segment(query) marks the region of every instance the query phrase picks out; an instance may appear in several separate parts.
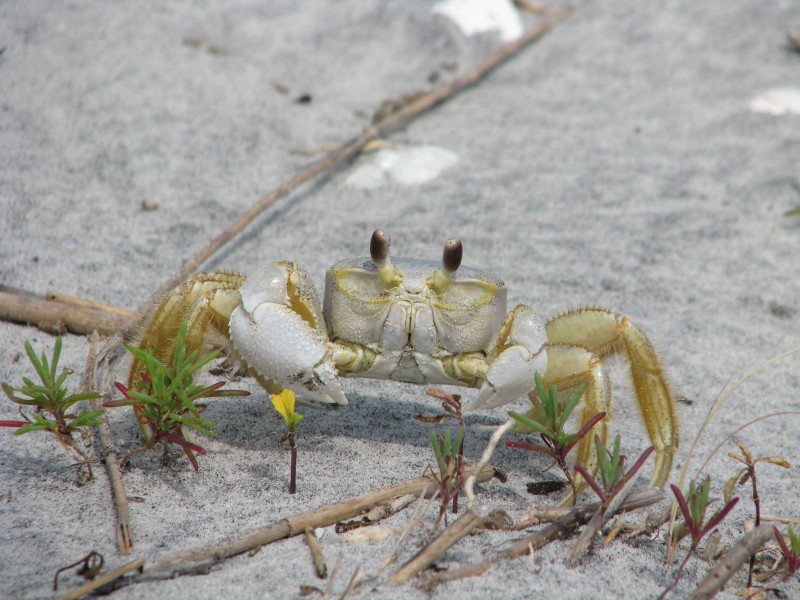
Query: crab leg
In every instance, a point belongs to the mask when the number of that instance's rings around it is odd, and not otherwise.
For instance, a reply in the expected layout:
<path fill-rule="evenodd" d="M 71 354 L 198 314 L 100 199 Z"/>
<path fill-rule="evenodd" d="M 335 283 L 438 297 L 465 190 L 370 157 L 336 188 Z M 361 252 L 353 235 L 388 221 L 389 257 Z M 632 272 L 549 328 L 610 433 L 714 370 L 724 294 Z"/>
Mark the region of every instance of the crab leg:
<path fill-rule="evenodd" d="M 663 487 L 670 473 L 673 457 L 678 444 L 677 418 L 673 399 L 660 360 L 644 334 L 634 327 L 626 317 L 599 308 L 583 308 L 570 311 L 551 319 L 545 326 L 549 344 L 564 344 L 582 347 L 599 358 L 624 352 L 630 364 L 630 371 L 637 400 L 651 442 L 655 449 L 656 463 L 650 485 L 656 487 Z M 584 448 L 579 451 L 579 457 L 589 450 Z"/>

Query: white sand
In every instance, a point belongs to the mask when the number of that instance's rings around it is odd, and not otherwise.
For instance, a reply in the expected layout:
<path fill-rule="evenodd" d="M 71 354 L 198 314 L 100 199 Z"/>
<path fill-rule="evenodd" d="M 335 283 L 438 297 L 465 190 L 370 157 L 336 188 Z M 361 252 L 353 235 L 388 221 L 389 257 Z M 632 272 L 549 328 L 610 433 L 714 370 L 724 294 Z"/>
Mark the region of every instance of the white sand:
<path fill-rule="evenodd" d="M 730 2 L 578 2 L 573 18 L 484 81 L 391 136 L 396 144 L 440 146 L 458 155 L 458 163 L 418 187 L 391 182 L 369 192 L 344 185 L 349 174 L 369 156 L 279 203 L 204 267 L 254 272 L 268 261 L 289 257 L 302 263 L 321 284 L 327 266 L 340 258 L 366 255 L 370 232 L 379 225 L 393 233 L 395 255 L 437 259 L 447 236 L 463 238 L 466 264 L 498 271 L 510 286 L 510 303 L 525 302 L 548 316 L 573 305 L 598 304 L 630 316 L 658 346 L 677 395 L 693 403 L 681 406 L 683 444 L 677 466 L 721 387 L 772 356 L 798 346 L 800 221 L 782 216 L 800 203 L 800 116 L 753 114 L 747 103 L 764 90 L 796 86 L 800 57 L 785 47 L 785 31 L 800 29 L 800 6 L 792 3 Z M 130 3 L 22 1 L 0 4 L 0 283 L 41 292 L 56 291 L 133 309 L 251 203 L 312 160 L 291 151 L 336 143 L 359 131 L 382 100 L 425 88 L 432 72 L 445 81 L 474 64 L 500 43 L 492 34 L 468 39 L 423 1 Z M 220 423 L 196 474 L 183 459 L 162 470 L 156 454 L 135 460 L 125 479 L 131 502 L 136 557 L 151 561 L 172 552 L 222 541 L 287 516 L 418 475 L 432 462 L 427 429 L 411 416 L 439 411 L 422 387 L 373 381 L 345 381 L 350 405 L 335 411 L 302 409 L 299 494 L 287 496 L 288 453 L 276 443 L 283 426 L 252 379 L 245 382 L 250 398 L 212 402 L 207 415 Z M 95 482 L 80 489 L 64 450 L 45 435 L 16 436 L 0 430 L 0 598 L 48 598 L 54 572 L 93 549 L 103 554 L 110 568 L 127 562 L 116 550 L 113 507 L 104 469 L 97 464 Z M 426 591 L 376 580 L 358 598 L 653 598 L 670 582 L 675 569 L 664 564 L 664 540 L 659 538 L 599 547 L 577 568 L 564 565 L 570 542 L 553 543 L 534 556 L 498 565 L 486 574 Z M 319 585 L 304 541 L 292 538 L 227 562 L 207 575 L 131 586 L 115 593 L 114 598 L 295 598 L 301 584 Z M 800 359 L 795 355 L 761 372 L 736 393 L 697 448 L 698 460 L 741 423 L 772 411 L 799 409 Z M 510 479 L 481 487 L 478 502 L 519 515 L 531 501 L 524 483 L 546 477 L 547 460 L 504 448 L 495 457 Z M 330 566 L 343 555 L 335 590 L 338 595 L 355 569 L 374 571 L 394 540 L 348 545 L 329 528 L 321 543 Z M 22 352 L 24 340 L 50 350 L 55 339 L 33 328 L 0 321 L 0 381 L 15 384 L 31 371 Z M 780 454 L 797 464 L 797 417 L 767 420 L 737 436 L 757 454 Z M 763 512 L 798 518 L 798 473 L 764 464 L 759 480 Z M 629 456 L 648 445 L 620 365 L 611 365 L 618 395 L 614 422 Z M 515 535 L 486 531 L 463 541 L 436 564 L 447 569 L 474 562 Z M 503 410 L 470 414 L 465 453 L 475 461 Z M 115 411 L 110 418 L 122 453 L 141 443 L 129 411 Z M 726 544 L 739 537 L 753 506 L 744 488 L 742 503 L 720 529 Z M 737 465 L 725 455 L 732 442 L 708 466 L 716 496 Z M 89 344 L 85 337 L 66 337 L 63 364 L 81 371 Z M 673 598 L 686 597 L 711 566 L 693 558 Z M 17 407 L 1 399 L 0 419 L 15 419 Z M 414 555 L 422 534 L 402 547 L 401 561 Z M 800 597 L 798 578 L 781 585 L 788 597 Z M 411 514 L 407 510 L 387 523 L 400 529 Z M 726 590 L 728 596 L 743 586 L 740 572 Z M 80 582 L 71 573 L 62 578 L 62 590 Z M 142 211 L 143 200 L 158 203 L 156 211 Z M 293 101 L 308 93 L 310 105 Z"/>

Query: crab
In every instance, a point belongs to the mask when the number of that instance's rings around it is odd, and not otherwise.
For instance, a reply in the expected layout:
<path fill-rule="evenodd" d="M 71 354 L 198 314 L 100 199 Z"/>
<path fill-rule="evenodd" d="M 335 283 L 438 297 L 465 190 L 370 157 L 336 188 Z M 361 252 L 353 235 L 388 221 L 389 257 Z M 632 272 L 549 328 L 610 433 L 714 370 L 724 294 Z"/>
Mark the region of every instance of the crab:
<path fill-rule="evenodd" d="M 390 235 L 379 229 L 372 234 L 369 257 L 340 261 L 327 270 L 323 304 L 308 273 L 292 261 L 275 262 L 259 273 L 247 277 L 229 272 L 198 273 L 168 294 L 152 312 L 138 344 L 154 351 L 161 360 L 171 361 L 176 332 L 184 321 L 188 322 L 187 353 L 200 348 L 216 336 L 215 344 L 229 343 L 233 352 L 269 394 L 289 388 L 303 398 L 325 403 L 348 404 L 339 378 L 358 377 L 422 384 L 466 386 L 479 389 L 468 409 L 493 408 L 535 393 L 535 373 L 540 373 L 546 386 L 554 385 L 566 396 L 584 382 L 582 424 L 611 406 L 610 388 L 601 361 L 616 353 L 627 357 L 635 396 L 656 457 L 651 486 L 663 487 L 669 475 L 678 440 L 675 406 L 660 359 L 645 335 L 624 316 L 593 306 L 568 310 L 546 322 L 529 306 L 519 305 L 506 314 L 507 289 L 501 277 L 462 265 L 463 245 L 457 238 L 446 241 L 441 262 L 390 257 Z M 587 435 L 579 442 L 576 462 L 596 470 L 595 435 Z M 130 371 L 129 387 L 135 387 L 142 366 L 134 362 Z M 607 418 L 594 427 L 600 439 L 607 442 Z"/>

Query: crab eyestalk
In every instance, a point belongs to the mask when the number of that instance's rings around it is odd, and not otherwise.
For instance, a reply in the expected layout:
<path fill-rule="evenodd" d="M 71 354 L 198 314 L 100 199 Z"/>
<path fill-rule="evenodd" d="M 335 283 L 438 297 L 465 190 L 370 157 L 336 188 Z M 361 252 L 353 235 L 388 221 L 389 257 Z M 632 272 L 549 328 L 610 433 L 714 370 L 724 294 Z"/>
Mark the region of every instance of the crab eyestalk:
<path fill-rule="evenodd" d="M 389 234 L 381 229 L 376 229 L 372 235 L 370 243 L 370 251 L 371 257 L 378 269 L 379 277 L 385 288 L 392 288 L 397 286 L 402 279 L 398 272 L 391 264 L 389 257 L 391 238 Z"/>
<path fill-rule="evenodd" d="M 431 283 L 431 288 L 439 294 L 443 293 L 447 290 L 454 275 L 460 267 L 463 256 L 463 245 L 460 239 L 455 238 L 447 241 L 444 246 L 442 261 L 442 268 L 436 271 L 433 276 Z"/>

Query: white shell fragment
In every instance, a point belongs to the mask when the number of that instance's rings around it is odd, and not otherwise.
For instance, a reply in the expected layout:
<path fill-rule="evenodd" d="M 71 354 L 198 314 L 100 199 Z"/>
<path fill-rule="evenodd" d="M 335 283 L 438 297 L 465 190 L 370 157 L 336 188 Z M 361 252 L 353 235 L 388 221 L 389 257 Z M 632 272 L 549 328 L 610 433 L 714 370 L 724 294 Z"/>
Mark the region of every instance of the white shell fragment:
<path fill-rule="evenodd" d="M 417 185 L 435 179 L 445 170 L 453 166 L 458 160 L 457 155 L 447 149 L 435 146 L 428 145 L 399 149 L 383 149 L 376 153 L 370 162 L 357 167 L 346 179 L 345 184 L 349 186 L 364 190 L 375 190 L 391 180 L 404 185 Z"/>
<path fill-rule="evenodd" d="M 358 544 L 369 543 L 379 541 L 396 535 L 400 532 L 398 528 L 385 525 L 374 525 L 372 526 L 362 527 L 345 532 L 341 536 L 342 541 L 351 544 Z"/>
<path fill-rule="evenodd" d="M 764 113 L 778 116 L 788 114 L 800 114 L 800 89 L 784 88 L 778 88 L 766 91 L 753 98 L 750 103 L 750 108 L 753 112 Z"/>
<path fill-rule="evenodd" d="M 521 36 L 524 30 L 522 21 L 519 14 L 511 0 L 446 0 L 435 5 L 432 10 L 436 14 L 442 15 L 453 21 L 467 37 L 480 33 L 495 31 L 499 31 L 503 40 L 507 42 L 515 40 Z"/>

